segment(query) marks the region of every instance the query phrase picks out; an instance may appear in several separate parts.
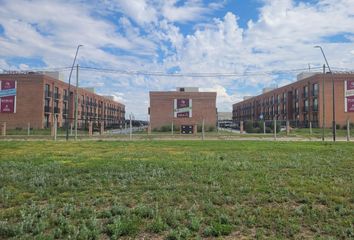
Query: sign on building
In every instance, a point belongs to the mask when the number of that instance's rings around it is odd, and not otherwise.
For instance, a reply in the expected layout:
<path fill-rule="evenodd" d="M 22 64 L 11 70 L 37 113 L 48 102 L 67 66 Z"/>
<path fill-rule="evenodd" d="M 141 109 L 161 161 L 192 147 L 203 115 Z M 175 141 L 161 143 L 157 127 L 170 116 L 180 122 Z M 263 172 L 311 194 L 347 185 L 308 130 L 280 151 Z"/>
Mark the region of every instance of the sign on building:
<path fill-rule="evenodd" d="M 17 82 L 12 80 L 0 80 L 0 113 L 16 113 L 16 98 Z"/>
<path fill-rule="evenodd" d="M 174 99 L 174 117 L 177 118 L 191 118 L 192 116 L 192 99 Z"/>
<path fill-rule="evenodd" d="M 354 112 L 354 80 L 348 80 L 350 81 L 345 81 L 345 112 Z"/>

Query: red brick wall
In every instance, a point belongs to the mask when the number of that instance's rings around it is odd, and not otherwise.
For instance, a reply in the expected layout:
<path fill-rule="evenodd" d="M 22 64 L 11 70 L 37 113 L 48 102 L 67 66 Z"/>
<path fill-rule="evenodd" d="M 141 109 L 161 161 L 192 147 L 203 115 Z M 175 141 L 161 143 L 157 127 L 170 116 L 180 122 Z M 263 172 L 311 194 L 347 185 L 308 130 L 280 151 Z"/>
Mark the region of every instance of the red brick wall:
<path fill-rule="evenodd" d="M 233 116 L 235 119 L 235 113 L 236 109 L 251 103 L 253 104 L 257 101 L 262 101 L 272 96 L 282 95 L 285 92 L 294 91 L 294 89 L 299 89 L 299 107 L 300 109 L 299 120 L 304 122 L 304 115 L 302 111 L 303 107 L 303 86 L 309 86 L 309 105 L 311 105 L 313 97 L 311 96 L 312 84 L 317 83 L 319 84 L 318 99 L 318 110 L 317 115 L 319 126 L 322 126 L 323 118 L 322 84 L 323 78 L 325 82 L 325 121 L 325 127 L 332 127 L 332 79 L 334 79 L 335 85 L 336 124 L 345 125 L 347 119 L 354 123 L 354 113 L 345 113 L 344 108 L 344 80 L 354 80 L 354 74 L 318 74 L 313 76 L 293 83 L 285 86 L 235 104 L 233 104 Z M 258 120 L 258 114 L 254 114 L 254 116 L 245 116 L 244 120 Z M 289 114 L 288 120 L 296 120 L 292 114 Z M 316 114 L 310 109 L 309 114 Z M 313 121 L 312 116 L 311 115 L 309 121 Z M 281 115 L 280 120 L 285 119 Z"/>
<path fill-rule="evenodd" d="M 171 125 L 173 120 L 174 126 L 187 125 L 194 125 L 196 124 L 201 125 L 204 118 L 206 128 L 210 126 L 216 127 L 216 92 L 170 92 L 150 92 L 150 123 L 152 129 L 158 129 L 162 127 L 162 126 Z M 192 99 L 192 118 L 174 118 L 174 99 Z"/>
<path fill-rule="evenodd" d="M 50 124 L 54 123 L 54 104 L 55 100 L 54 95 L 54 91 L 55 87 L 58 87 L 60 97 L 58 99 L 58 108 L 60 109 L 60 113 L 58 115 L 58 126 L 63 128 L 64 124 L 63 112 L 64 108 L 64 89 L 68 89 L 68 84 L 59 80 L 50 77 L 42 74 L 0 74 L 0 80 L 17 80 L 17 111 L 13 114 L 0 113 L 0 122 L 7 122 L 7 127 L 9 129 L 18 127 L 26 129 L 29 122 L 33 128 L 44 128 L 44 118 L 45 114 L 44 109 L 45 101 L 44 93 L 46 84 L 50 84 L 50 90 L 51 94 L 50 101 L 51 112 L 45 113 L 49 115 Z M 81 100 L 81 95 L 90 97 L 97 102 L 105 106 L 101 111 L 96 105 L 96 117 L 103 119 L 106 113 L 113 116 L 114 120 L 110 121 L 106 120 L 102 120 L 106 125 L 118 122 L 124 122 L 125 114 L 125 106 L 122 104 L 84 89 L 79 88 L 78 118 L 80 119 L 82 101 Z M 69 118 L 74 119 L 74 93 L 71 98 Z M 120 111 L 112 111 L 109 113 L 108 107 L 117 109 Z M 71 86 L 71 92 L 76 92 L 75 87 Z"/>
<path fill-rule="evenodd" d="M 0 113 L 0 122 L 7 122 L 7 129 L 18 128 L 27 128 L 29 122 L 32 128 L 42 128 L 43 112 L 43 100 L 44 96 L 43 87 L 43 79 L 37 76 L 17 75 L 16 76 L 10 75 L 0 75 L 0 80 L 16 80 L 17 82 L 16 109 L 16 113 Z"/>

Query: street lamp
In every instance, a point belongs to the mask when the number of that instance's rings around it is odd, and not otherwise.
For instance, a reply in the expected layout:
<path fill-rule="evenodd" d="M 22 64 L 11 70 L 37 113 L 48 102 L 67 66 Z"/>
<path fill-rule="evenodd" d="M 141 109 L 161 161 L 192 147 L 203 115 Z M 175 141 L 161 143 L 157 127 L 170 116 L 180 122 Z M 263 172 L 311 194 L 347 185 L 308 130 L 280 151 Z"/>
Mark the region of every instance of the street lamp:
<path fill-rule="evenodd" d="M 333 139 L 334 143 L 336 140 L 336 128 L 335 111 L 335 90 L 334 81 L 334 77 L 332 76 L 332 108 L 333 114 L 332 112 L 333 120 L 332 125 Z M 332 75 L 332 72 L 328 63 L 327 59 L 323 50 L 321 46 L 313 46 L 320 49 L 325 60 L 327 66 L 331 75 Z M 324 99 L 323 100 L 324 102 Z M 324 112 L 324 109 L 323 110 Z"/>
<path fill-rule="evenodd" d="M 73 70 L 76 60 L 78 54 L 79 48 L 83 46 L 84 45 L 78 45 L 76 51 L 76 53 L 74 59 L 69 76 L 69 80 L 68 95 L 68 111 L 66 125 L 66 140 L 70 139 L 69 138 L 69 124 L 70 108 L 71 93 L 70 90 L 71 82 L 71 78 Z"/>

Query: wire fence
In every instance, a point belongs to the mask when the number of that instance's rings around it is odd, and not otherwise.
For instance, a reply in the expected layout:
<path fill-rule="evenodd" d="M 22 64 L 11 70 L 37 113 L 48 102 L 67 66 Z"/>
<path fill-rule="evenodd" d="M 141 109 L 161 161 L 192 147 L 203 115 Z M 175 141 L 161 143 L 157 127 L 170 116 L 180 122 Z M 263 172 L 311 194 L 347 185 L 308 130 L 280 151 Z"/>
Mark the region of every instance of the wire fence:
<path fill-rule="evenodd" d="M 243 139 L 267 139 L 272 140 L 276 139 L 309 140 L 332 140 L 334 136 L 334 131 L 330 128 L 322 128 L 317 121 L 294 121 L 272 120 L 266 121 L 236 121 L 226 126 L 220 124 L 214 127 L 206 126 L 204 128 L 202 124 L 197 124 L 194 130 L 188 134 L 178 127 L 172 124 L 159 129 L 151 129 L 148 125 L 130 124 L 128 121 L 123 124 L 112 125 L 108 128 L 99 123 L 90 122 L 79 124 L 76 132 L 73 124 L 69 124 L 69 139 L 107 139 L 128 140 L 189 139 L 211 140 L 216 139 L 222 140 Z M 51 127 L 39 129 L 32 128 L 29 122 L 27 128 L 7 128 L 6 122 L 0 123 L 1 132 L 0 139 L 39 139 L 58 140 L 66 138 L 66 129 L 65 124 L 61 127 L 52 125 Z M 335 131 L 335 136 L 337 140 L 350 141 L 354 135 L 354 122 L 347 121 L 346 125 L 337 125 Z"/>

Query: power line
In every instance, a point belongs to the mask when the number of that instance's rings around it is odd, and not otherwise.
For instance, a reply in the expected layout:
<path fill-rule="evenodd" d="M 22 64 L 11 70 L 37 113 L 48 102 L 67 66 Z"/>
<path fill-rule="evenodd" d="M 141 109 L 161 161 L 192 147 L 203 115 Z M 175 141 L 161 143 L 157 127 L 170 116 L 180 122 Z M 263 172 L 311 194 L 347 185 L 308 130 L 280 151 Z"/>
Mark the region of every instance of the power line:
<path fill-rule="evenodd" d="M 116 73 L 124 75 L 138 75 L 151 76 L 174 77 L 199 77 L 203 78 L 218 77 L 234 77 L 253 76 L 266 75 L 279 74 L 290 73 L 308 70 L 307 68 L 292 69 L 282 70 L 278 70 L 259 72 L 254 71 L 254 72 L 248 71 L 250 72 L 239 73 L 235 72 L 223 73 L 210 73 L 212 72 L 206 73 L 207 72 L 201 73 L 202 72 L 196 73 L 176 73 L 154 72 L 145 71 L 123 70 L 117 69 L 101 68 L 85 66 L 81 66 L 80 68 L 87 71 L 91 71 L 111 73 Z M 320 67 L 315 67 L 311 69 L 323 69 Z"/>

